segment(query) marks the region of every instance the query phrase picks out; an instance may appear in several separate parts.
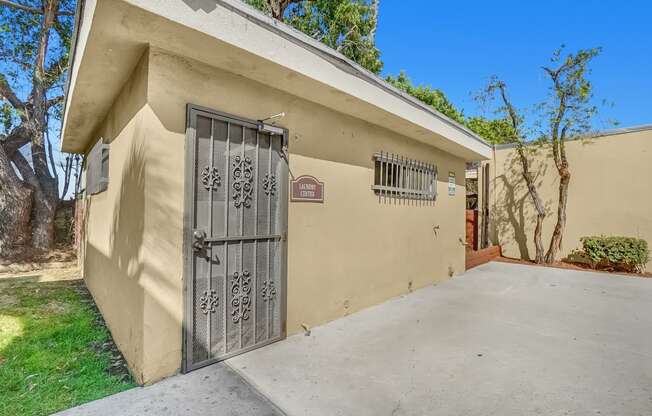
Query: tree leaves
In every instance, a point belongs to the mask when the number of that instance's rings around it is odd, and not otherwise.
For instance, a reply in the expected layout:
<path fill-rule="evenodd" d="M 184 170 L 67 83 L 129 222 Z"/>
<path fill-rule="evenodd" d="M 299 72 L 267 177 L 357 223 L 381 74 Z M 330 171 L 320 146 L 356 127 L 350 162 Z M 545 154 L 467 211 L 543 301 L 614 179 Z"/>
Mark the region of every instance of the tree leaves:
<path fill-rule="evenodd" d="M 377 23 L 377 0 L 370 2 L 366 0 L 300 0 L 288 6 L 283 16 L 283 21 L 313 38 L 323 43 L 346 56 L 368 70 L 376 74 L 380 73 L 383 66 L 380 56 L 380 51 L 376 48 L 374 36 Z M 271 14 L 273 0 L 245 0 L 251 5 L 266 13 Z"/>
<path fill-rule="evenodd" d="M 428 85 L 421 85 L 415 86 L 405 72 L 401 71 L 397 76 L 390 76 L 386 77 L 386 81 L 401 90 L 409 94 L 443 114 L 461 124 L 465 123 L 464 114 L 451 103 L 443 92 Z"/>

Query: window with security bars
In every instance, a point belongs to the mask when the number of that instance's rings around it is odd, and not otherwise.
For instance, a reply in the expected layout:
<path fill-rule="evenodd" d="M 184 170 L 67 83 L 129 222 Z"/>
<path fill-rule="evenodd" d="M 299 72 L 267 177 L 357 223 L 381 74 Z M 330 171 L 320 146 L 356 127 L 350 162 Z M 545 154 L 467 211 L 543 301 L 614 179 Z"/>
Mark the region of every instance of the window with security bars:
<path fill-rule="evenodd" d="M 390 196 L 394 198 L 399 198 L 421 200 L 428 200 L 432 201 L 436 199 L 437 169 L 435 165 L 420 161 L 389 153 L 381 152 L 374 154 L 375 168 L 375 180 L 372 188 L 379 196 Z"/>

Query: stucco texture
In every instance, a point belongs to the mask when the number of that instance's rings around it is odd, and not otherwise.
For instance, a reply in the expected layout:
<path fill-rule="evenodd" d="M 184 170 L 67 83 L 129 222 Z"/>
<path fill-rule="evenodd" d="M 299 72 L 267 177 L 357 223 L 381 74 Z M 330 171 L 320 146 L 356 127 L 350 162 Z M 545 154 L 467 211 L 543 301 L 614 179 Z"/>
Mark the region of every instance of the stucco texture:
<path fill-rule="evenodd" d="M 594 235 L 615 235 L 642 238 L 652 245 L 652 220 L 650 216 L 651 194 L 645 184 L 652 176 L 652 130 L 643 130 L 567 142 L 566 149 L 572 175 L 568 194 L 567 219 L 560 257 L 566 256 L 573 250 L 581 247 L 580 237 Z M 520 172 L 520 167 L 513 148 L 496 149 L 494 158 L 491 162 L 491 234 L 493 242 L 500 243 L 504 256 L 527 259 L 534 258 L 533 234 L 535 223 L 535 211 Z M 546 207 L 547 216 L 544 222 L 543 239 L 546 250 L 556 222 L 559 180 L 550 149 L 541 146 L 529 154 L 538 189 Z M 652 261 L 646 267 L 652 270 Z"/>
<path fill-rule="evenodd" d="M 85 240 L 82 250 L 82 264 L 84 278 L 118 346 L 123 353 L 136 379 L 141 383 L 147 383 L 173 373 L 179 366 L 181 349 L 182 295 L 181 272 L 177 254 L 171 258 L 164 254 L 175 250 L 180 241 L 182 230 L 178 221 L 168 221 L 168 216 L 180 215 L 176 201 L 168 197 L 168 193 L 182 188 L 180 183 L 174 183 L 173 178 L 165 178 L 165 183 L 159 182 L 160 160 L 165 158 L 166 146 L 152 137 L 150 127 L 156 119 L 147 103 L 149 57 L 146 53 L 142 58 L 94 135 L 95 139 L 103 138 L 110 146 L 108 190 L 85 198 Z"/>
<path fill-rule="evenodd" d="M 183 303 L 183 242 L 186 105 L 190 103 L 251 119 L 261 119 L 284 111 L 286 115 L 277 125 L 289 129 L 290 175 L 311 174 L 326 183 L 324 204 L 288 202 L 288 250 L 287 333 L 301 332 L 302 324 L 316 326 L 464 271 L 464 160 L 427 145 L 235 74 L 151 47 L 146 52 L 96 136 L 111 140 L 109 190 L 89 198 L 84 274 L 112 332 L 140 382 L 149 383 L 178 371 L 181 363 Z M 374 170 L 372 155 L 380 150 L 436 164 L 439 170 L 438 199 L 432 204 L 382 201 L 372 190 Z M 457 188 L 455 196 L 448 196 L 448 171 L 456 172 Z"/>

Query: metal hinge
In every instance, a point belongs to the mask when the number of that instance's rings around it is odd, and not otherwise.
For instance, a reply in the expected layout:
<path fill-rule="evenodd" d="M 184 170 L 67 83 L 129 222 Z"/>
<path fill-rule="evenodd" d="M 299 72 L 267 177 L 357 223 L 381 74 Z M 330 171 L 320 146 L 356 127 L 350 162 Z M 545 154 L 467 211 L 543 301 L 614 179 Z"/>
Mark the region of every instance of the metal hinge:
<path fill-rule="evenodd" d="M 282 234 L 282 241 L 285 242 L 287 241 L 287 233 L 285 230 Z"/>

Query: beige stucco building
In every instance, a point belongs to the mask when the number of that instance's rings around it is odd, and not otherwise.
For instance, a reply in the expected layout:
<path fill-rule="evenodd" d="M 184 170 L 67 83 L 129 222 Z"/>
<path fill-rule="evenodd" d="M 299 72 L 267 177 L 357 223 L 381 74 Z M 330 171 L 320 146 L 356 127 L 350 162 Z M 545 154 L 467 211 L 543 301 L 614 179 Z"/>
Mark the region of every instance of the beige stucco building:
<path fill-rule="evenodd" d="M 595 235 L 610 235 L 642 238 L 652 245 L 652 225 L 650 191 L 648 183 L 652 175 L 652 125 L 605 131 L 582 139 L 566 142 L 566 150 L 572 176 L 568 194 L 567 217 L 561 257 L 567 256 L 573 250 L 581 247 L 580 237 Z M 534 208 L 521 175 L 515 150 L 511 145 L 496 146 L 490 165 L 490 232 L 492 241 L 500 245 L 505 256 L 528 259 L 534 258 L 533 230 L 536 223 Z M 544 244 L 548 244 L 556 222 L 559 180 L 550 149 L 546 147 L 532 146 L 528 153 L 531 163 L 531 171 L 536 174 L 538 189 L 547 211 L 542 234 Z M 647 266 L 648 270 L 652 269 L 651 261 Z"/>
<path fill-rule="evenodd" d="M 464 271 L 464 162 L 490 158 L 491 148 L 471 132 L 402 93 L 325 46 L 233 0 L 206 1 L 86 0 L 80 4 L 62 137 L 63 150 L 87 154 L 84 241 L 81 259 L 85 281 L 138 381 L 148 383 L 182 370 L 190 370 L 268 343 L 337 318 Z M 298 202 L 299 196 L 314 200 L 313 191 L 324 199 L 320 202 Z"/>

